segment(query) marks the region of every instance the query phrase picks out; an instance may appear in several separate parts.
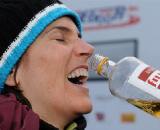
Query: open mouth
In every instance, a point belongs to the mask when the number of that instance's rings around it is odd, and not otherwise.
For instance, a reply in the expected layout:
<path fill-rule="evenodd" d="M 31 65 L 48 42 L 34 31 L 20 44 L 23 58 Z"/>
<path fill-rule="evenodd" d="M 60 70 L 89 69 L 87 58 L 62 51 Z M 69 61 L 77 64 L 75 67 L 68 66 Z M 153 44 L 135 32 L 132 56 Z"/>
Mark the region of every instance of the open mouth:
<path fill-rule="evenodd" d="M 88 78 L 88 71 L 87 70 L 83 68 L 78 68 L 80 69 L 77 69 L 70 73 L 67 78 L 68 78 L 68 79 L 71 83 L 80 85 L 84 84 L 87 80 Z"/>

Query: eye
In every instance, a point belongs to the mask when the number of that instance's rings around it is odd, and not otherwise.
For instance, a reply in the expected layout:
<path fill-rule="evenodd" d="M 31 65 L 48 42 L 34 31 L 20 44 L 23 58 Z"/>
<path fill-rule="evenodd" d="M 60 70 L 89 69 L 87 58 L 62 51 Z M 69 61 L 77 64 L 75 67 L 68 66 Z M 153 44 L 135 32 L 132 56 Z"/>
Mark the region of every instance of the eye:
<path fill-rule="evenodd" d="M 50 40 L 54 40 L 58 42 L 64 42 L 65 40 L 63 33 L 62 33 L 58 31 L 53 31 L 51 32 L 50 32 L 48 36 Z"/>
<path fill-rule="evenodd" d="M 55 40 L 61 42 L 63 42 L 66 41 L 62 38 L 56 38 Z"/>

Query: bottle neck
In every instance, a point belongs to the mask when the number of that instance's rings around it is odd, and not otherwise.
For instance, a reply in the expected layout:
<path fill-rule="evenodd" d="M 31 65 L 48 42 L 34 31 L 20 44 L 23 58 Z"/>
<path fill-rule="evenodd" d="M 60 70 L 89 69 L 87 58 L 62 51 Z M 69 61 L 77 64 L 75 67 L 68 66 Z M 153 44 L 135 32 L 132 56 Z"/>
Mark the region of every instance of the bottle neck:
<path fill-rule="evenodd" d="M 111 74 L 113 71 L 116 64 L 116 63 L 110 60 L 108 62 L 108 70 L 107 68 L 108 72 L 107 71 L 108 75 L 108 79 L 110 75 L 111 77 Z"/>
<path fill-rule="evenodd" d="M 114 69 L 115 64 L 116 63 L 108 59 L 110 58 L 106 57 L 105 57 L 98 54 L 94 54 L 96 55 L 93 55 L 90 57 L 89 64 L 90 69 L 94 71 L 99 75 L 108 79 L 109 78 L 111 74 L 113 69 Z"/>
<path fill-rule="evenodd" d="M 105 62 L 101 65 L 100 70 L 99 72 L 97 69 L 97 73 L 102 76 L 108 79 L 111 75 L 112 72 L 114 68 L 116 63 L 110 60 L 107 60 L 107 62 Z"/>

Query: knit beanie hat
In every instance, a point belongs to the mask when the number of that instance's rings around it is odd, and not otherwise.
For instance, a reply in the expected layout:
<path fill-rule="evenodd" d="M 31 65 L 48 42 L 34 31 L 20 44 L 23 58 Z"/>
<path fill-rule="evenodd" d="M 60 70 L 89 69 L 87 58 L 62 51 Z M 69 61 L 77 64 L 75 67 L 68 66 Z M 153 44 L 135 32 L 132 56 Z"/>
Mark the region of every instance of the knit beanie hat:
<path fill-rule="evenodd" d="M 76 25 L 80 33 L 81 33 L 81 22 L 79 17 L 78 14 L 64 5 L 60 1 L 56 0 L 0 0 L 0 92 L 3 88 L 7 77 L 14 66 L 26 50 L 34 41 L 45 28 L 51 23 L 59 18 L 63 16 L 70 16 Z"/>

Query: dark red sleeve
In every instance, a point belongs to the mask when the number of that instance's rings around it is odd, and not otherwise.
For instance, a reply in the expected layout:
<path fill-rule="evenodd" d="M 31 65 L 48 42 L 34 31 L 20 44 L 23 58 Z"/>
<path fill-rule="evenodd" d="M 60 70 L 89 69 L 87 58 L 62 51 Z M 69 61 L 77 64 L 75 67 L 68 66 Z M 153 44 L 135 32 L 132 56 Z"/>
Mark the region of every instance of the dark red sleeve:
<path fill-rule="evenodd" d="M 39 119 L 38 115 L 37 115 L 30 109 L 26 106 L 21 104 L 20 102 L 16 100 L 16 97 L 12 94 L 5 96 L 4 95 L 0 95 L 0 130 L 39 130 Z"/>

